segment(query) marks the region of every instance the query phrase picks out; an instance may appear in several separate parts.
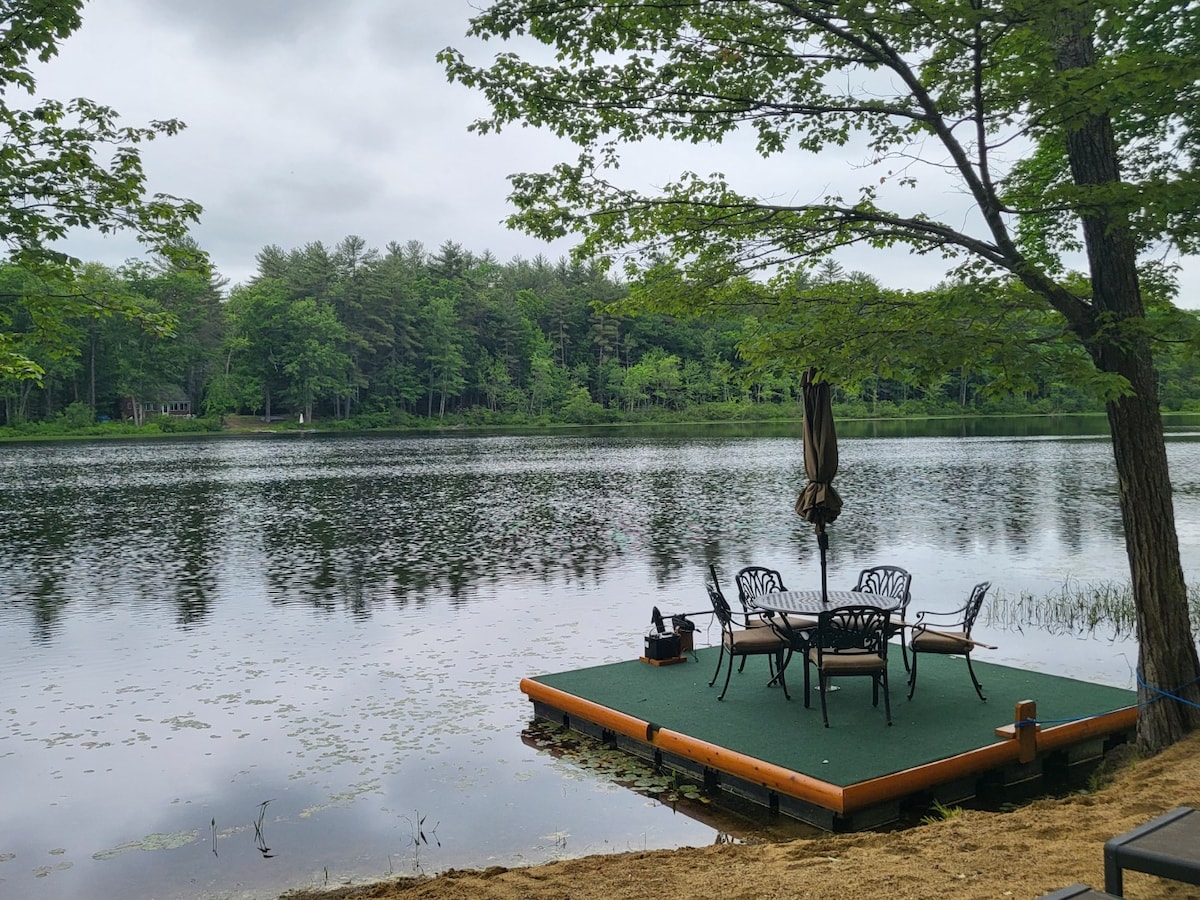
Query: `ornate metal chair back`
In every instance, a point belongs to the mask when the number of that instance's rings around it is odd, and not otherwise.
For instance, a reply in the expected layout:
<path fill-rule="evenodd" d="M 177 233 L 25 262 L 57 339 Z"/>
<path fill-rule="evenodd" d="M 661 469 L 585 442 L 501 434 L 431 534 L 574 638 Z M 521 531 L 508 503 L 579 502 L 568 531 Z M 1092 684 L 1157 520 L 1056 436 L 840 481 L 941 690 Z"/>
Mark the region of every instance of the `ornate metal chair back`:
<path fill-rule="evenodd" d="M 733 624 L 732 610 L 719 586 L 714 582 L 710 581 L 705 584 L 716 616 L 725 632 L 732 632 Z"/>
<path fill-rule="evenodd" d="M 752 598 L 768 593 L 786 590 L 781 574 L 776 570 L 767 567 L 757 566 L 743 567 L 734 577 L 738 588 L 739 600 L 748 615 L 756 612 L 750 604 Z"/>
<path fill-rule="evenodd" d="M 858 580 L 853 590 L 891 597 L 900 601 L 899 613 L 904 614 L 910 601 L 911 574 L 906 570 L 895 566 L 877 566 L 864 569 L 859 573 Z"/>
<path fill-rule="evenodd" d="M 821 612 L 819 618 L 817 645 L 821 656 L 848 651 L 872 653 L 886 659 L 888 643 L 886 639 L 886 629 L 889 619 L 889 613 L 872 606 L 844 606 Z"/>
<path fill-rule="evenodd" d="M 964 609 L 963 632 L 967 637 L 971 636 L 971 631 L 980 611 L 986 595 L 990 587 L 990 582 L 984 582 L 976 584 Z"/>

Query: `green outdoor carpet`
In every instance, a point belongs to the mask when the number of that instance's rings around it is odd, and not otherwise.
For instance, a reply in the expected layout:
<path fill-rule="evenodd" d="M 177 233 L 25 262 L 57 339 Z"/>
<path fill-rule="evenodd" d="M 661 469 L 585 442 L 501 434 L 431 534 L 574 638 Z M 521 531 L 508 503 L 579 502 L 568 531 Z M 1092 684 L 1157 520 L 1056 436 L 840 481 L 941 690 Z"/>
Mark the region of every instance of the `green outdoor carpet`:
<path fill-rule="evenodd" d="M 815 678 L 810 709 L 803 706 L 803 664 L 797 656 L 788 670 L 789 703 L 780 687 L 767 687 L 768 670 L 766 657 L 748 658 L 744 672 L 734 670 L 725 700 L 717 702 L 724 678 L 724 666 L 714 686 L 709 688 L 718 657 L 718 648 L 704 648 L 686 663 L 658 667 L 636 660 L 532 677 L 532 680 L 663 727 L 842 787 L 996 743 L 995 728 L 1012 722 L 1017 701 L 1035 700 L 1039 721 L 1046 727 L 1135 705 L 1136 692 L 972 660 L 988 702 L 978 700 L 962 658 L 921 656 L 916 694 L 908 701 L 906 674 L 899 656 L 889 660 L 893 726 L 886 725 L 882 696 L 878 709 L 871 706 L 871 679 L 854 676 L 833 681 L 841 689 L 828 693 L 830 728 L 823 727 Z"/>

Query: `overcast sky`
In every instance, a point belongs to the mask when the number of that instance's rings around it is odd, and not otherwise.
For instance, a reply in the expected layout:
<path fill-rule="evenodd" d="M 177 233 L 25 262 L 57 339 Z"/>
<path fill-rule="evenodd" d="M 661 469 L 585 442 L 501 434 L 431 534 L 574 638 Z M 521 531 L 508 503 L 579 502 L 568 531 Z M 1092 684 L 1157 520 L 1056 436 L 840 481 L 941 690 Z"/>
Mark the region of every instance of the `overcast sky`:
<path fill-rule="evenodd" d="M 188 125 L 184 133 L 149 144 L 142 153 L 153 190 L 188 197 L 205 207 L 194 235 L 224 277 L 236 285 L 255 274 L 255 255 L 269 243 L 290 249 L 318 240 L 331 247 L 348 234 L 360 235 L 370 248 L 417 239 L 431 252 L 449 239 L 478 254 L 488 249 L 501 261 L 544 254 L 553 261 L 568 253 L 569 243 L 548 245 L 504 228 L 510 172 L 544 170 L 574 154 L 547 134 L 519 128 L 486 137 L 466 132 L 471 121 L 487 112 L 481 96 L 447 80 L 434 55 L 449 44 L 481 64 L 504 47 L 469 40 L 464 36 L 473 8 L 467 0 L 93 0 L 84 7 L 82 27 L 48 66 L 38 68 L 39 94 L 63 99 L 82 95 L 116 108 L 126 124 L 142 124 L 151 119 L 180 118 Z M 663 184 L 684 168 L 750 178 L 750 189 L 785 199 L 814 200 L 828 188 L 843 185 L 848 196 L 863 178 L 861 152 L 758 162 L 748 141 L 710 151 L 677 146 L 639 151 L 621 172 L 640 186 Z M 945 269 L 938 259 L 897 252 L 883 255 L 864 250 L 839 258 L 845 268 L 867 270 L 889 287 L 921 289 L 935 284 Z M 77 257 L 117 265 L 140 252 L 136 242 L 82 235 L 69 248 Z M 931 215 L 952 217 L 965 206 L 955 193 L 924 185 L 919 198 Z"/>

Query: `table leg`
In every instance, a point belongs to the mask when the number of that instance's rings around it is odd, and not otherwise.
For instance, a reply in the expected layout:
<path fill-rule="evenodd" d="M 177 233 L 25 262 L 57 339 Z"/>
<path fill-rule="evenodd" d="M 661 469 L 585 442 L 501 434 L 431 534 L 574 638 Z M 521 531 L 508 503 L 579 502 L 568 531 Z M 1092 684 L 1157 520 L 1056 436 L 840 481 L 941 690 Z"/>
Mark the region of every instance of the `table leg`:
<path fill-rule="evenodd" d="M 1105 870 L 1105 891 L 1110 894 L 1123 897 L 1123 870 L 1116 857 L 1116 853 L 1106 846 L 1104 854 Z"/>

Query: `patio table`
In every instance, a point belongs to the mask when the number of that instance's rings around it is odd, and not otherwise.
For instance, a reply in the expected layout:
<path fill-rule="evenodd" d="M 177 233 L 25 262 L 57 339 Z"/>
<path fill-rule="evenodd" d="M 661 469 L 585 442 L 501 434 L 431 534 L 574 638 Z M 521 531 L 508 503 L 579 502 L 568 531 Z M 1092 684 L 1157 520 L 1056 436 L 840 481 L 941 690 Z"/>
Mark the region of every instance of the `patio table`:
<path fill-rule="evenodd" d="M 826 592 L 825 601 L 820 590 L 790 590 L 763 594 L 750 599 L 750 603 L 765 610 L 815 618 L 822 612 L 841 606 L 857 605 L 872 606 L 892 612 L 900 607 L 900 601 L 893 597 L 869 593 L 843 590 L 833 590 Z"/>
<path fill-rule="evenodd" d="M 823 612 L 839 607 L 856 605 L 871 606 L 887 611 L 893 611 L 900 608 L 901 601 L 893 597 L 857 591 L 833 590 L 825 592 L 824 597 L 820 590 L 789 590 L 761 594 L 748 600 L 752 605 L 761 609 L 793 616 L 815 619 Z M 809 633 L 814 627 L 776 627 L 776 632 L 791 642 L 791 650 L 807 655 L 810 638 Z M 782 669 L 771 681 L 776 682 L 783 673 Z M 790 652 L 784 666 L 785 670 L 791 658 Z M 829 686 L 828 691 L 838 690 L 837 686 Z"/>
<path fill-rule="evenodd" d="M 1123 896 L 1123 869 L 1138 871 L 1191 884 L 1200 884 L 1200 815 L 1192 807 L 1178 807 L 1126 833 L 1110 839 L 1104 844 L 1105 876 L 1105 890 L 1111 894 Z"/>

